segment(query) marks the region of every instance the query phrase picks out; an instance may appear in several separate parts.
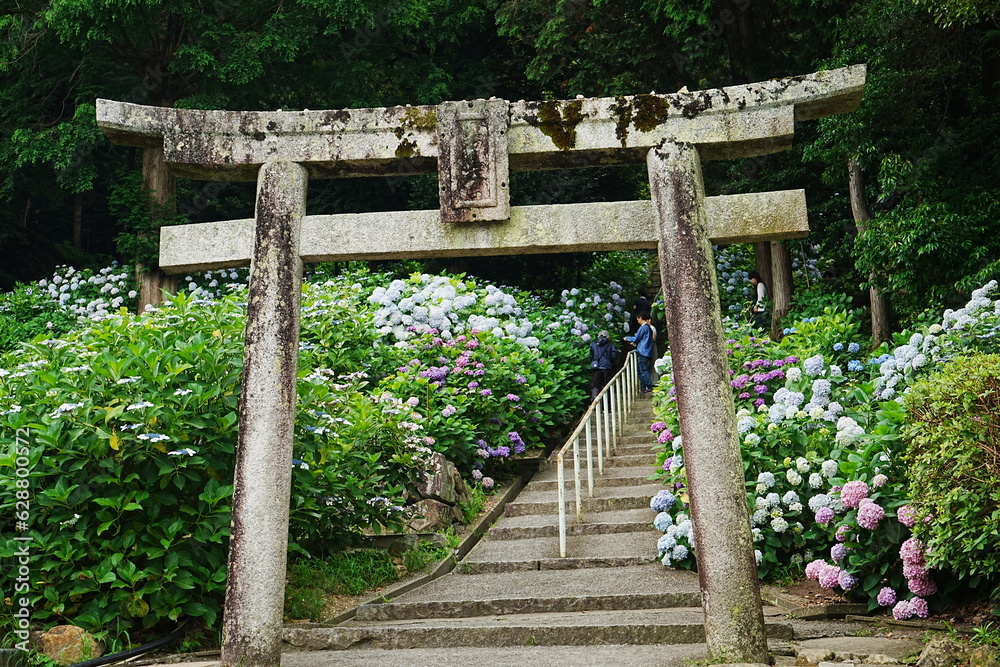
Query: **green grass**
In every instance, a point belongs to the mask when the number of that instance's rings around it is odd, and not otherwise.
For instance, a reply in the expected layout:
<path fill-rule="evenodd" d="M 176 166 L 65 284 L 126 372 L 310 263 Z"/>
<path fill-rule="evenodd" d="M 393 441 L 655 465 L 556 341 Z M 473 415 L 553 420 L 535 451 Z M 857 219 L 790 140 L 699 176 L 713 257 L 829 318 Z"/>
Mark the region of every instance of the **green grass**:
<path fill-rule="evenodd" d="M 324 560 L 302 560 L 291 564 L 288 569 L 285 599 L 285 616 L 289 619 L 322 620 L 328 594 L 357 595 L 367 590 L 375 589 L 397 580 L 399 573 L 389 553 L 380 549 L 359 549 L 335 554 Z"/>

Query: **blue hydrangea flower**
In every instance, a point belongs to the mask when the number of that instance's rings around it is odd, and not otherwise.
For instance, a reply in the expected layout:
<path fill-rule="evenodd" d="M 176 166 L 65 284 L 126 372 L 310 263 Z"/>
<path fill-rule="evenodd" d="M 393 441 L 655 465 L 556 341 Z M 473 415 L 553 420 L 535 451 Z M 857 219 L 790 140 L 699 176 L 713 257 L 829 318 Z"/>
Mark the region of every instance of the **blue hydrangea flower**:
<path fill-rule="evenodd" d="M 663 512 L 670 510 L 676 502 L 676 497 L 667 490 L 661 490 L 651 499 L 650 506 L 654 511 Z"/>
<path fill-rule="evenodd" d="M 657 546 L 659 553 L 666 553 L 674 549 L 677 544 L 675 536 L 668 534 L 664 534 L 658 539 Z"/>
<path fill-rule="evenodd" d="M 809 375 L 818 375 L 823 373 L 825 365 L 824 359 L 822 355 L 816 355 L 807 359 L 803 363 L 803 370 Z"/>
<path fill-rule="evenodd" d="M 860 350 L 860 346 L 859 344 L 855 342 L 851 342 L 848 346 L 848 352 L 853 354 L 859 352 Z"/>
<path fill-rule="evenodd" d="M 675 561 L 679 561 L 685 559 L 689 554 L 688 548 L 681 544 L 677 544 L 673 549 L 672 553 L 672 557 Z"/>
<path fill-rule="evenodd" d="M 863 370 L 863 363 L 858 360 L 850 360 L 847 365 L 848 371 L 855 372 Z"/>
<path fill-rule="evenodd" d="M 662 532 L 666 532 L 669 527 L 673 524 L 673 518 L 668 512 L 661 512 L 654 518 L 653 524 L 656 529 Z"/>

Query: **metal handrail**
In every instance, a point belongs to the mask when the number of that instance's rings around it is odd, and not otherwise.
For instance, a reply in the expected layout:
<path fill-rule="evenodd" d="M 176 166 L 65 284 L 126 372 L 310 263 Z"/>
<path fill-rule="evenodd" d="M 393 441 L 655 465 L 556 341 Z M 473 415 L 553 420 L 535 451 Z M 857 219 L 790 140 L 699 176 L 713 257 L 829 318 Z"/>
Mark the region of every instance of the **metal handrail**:
<path fill-rule="evenodd" d="M 639 388 L 637 356 L 634 350 L 628 353 L 623 366 L 604 387 L 581 418 L 579 423 L 565 443 L 556 454 L 559 524 L 560 557 L 566 557 L 567 522 L 564 459 L 571 447 L 573 454 L 575 503 L 578 523 L 583 520 L 580 446 L 582 437 L 585 441 L 588 496 L 594 496 L 594 450 L 596 445 L 598 473 L 604 474 L 604 457 L 610 457 L 624 428 L 625 418 L 635 399 Z"/>

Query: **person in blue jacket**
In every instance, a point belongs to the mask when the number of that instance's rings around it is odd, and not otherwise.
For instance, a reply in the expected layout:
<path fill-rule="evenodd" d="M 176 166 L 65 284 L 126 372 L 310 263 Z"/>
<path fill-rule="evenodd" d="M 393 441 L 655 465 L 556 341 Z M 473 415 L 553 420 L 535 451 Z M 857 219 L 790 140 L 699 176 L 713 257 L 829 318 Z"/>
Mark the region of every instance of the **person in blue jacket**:
<path fill-rule="evenodd" d="M 650 369 L 655 353 L 655 335 L 651 325 L 651 318 L 647 311 L 636 316 L 640 325 L 638 330 L 634 336 L 626 336 L 625 340 L 634 344 L 638 358 L 638 371 L 640 383 L 640 393 L 646 393 L 652 391 L 652 381 L 650 373 Z"/>

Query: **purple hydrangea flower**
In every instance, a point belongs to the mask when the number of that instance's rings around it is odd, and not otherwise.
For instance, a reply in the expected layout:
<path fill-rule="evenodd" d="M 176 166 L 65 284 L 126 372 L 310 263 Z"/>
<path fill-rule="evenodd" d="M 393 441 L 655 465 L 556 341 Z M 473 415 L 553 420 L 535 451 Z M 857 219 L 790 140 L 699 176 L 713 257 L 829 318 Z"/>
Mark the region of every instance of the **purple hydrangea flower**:
<path fill-rule="evenodd" d="M 877 603 L 881 606 L 886 607 L 894 605 L 897 600 L 896 592 L 891 587 L 883 587 L 877 595 Z"/>
<path fill-rule="evenodd" d="M 842 570 L 838 578 L 838 583 L 841 589 L 848 591 L 856 587 L 858 583 L 858 579 L 847 572 Z"/>
<path fill-rule="evenodd" d="M 521 400 L 519 396 L 518 396 L 514 394 L 510 393 L 506 395 L 506 399 L 511 401 L 516 402 Z"/>
<path fill-rule="evenodd" d="M 835 514 L 833 509 L 828 507 L 823 507 L 816 511 L 815 516 L 816 522 L 822 525 L 825 525 L 834 518 Z"/>
<path fill-rule="evenodd" d="M 831 558 L 835 561 L 840 561 L 847 557 L 848 552 L 848 548 L 843 544 L 839 543 L 834 545 L 831 549 Z"/>
<path fill-rule="evenodd" d="M 929 613 L 928 604 L 926 600 L 920 597 L 915 597 L 909 601 L 912 609 L 918 618 L 927 618 Z"/>

